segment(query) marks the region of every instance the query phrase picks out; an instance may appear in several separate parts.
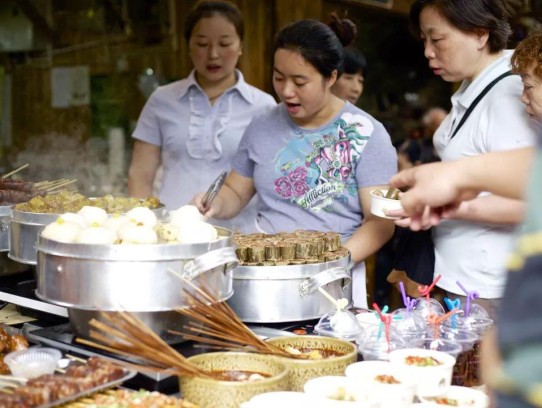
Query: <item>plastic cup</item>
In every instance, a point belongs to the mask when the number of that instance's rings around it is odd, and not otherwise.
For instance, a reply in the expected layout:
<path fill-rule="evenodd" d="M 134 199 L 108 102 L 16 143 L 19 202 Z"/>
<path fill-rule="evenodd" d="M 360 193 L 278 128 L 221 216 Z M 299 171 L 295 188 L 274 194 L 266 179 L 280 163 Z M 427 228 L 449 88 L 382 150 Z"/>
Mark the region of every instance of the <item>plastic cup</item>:
<path fill-rule="evenodd" d="M 385 328 L 382 324 L 382 328 L 376 327 L 365 330 L 364 335 L 355 340 L 358 346 L 358 351 L 364 361 L 375 361 L 373 360 L 386 361 L 389 359 L 389 353 L 395 350 L 409 347 L 410 345 L 394 327 L 390 327 L 389 340 L 386 337 Z"/>
<path fill-rule="evenodd" d="M 462 346 L 458 342 L 451 340 L 442 339 L 425 339 L 420 348 L 428 350 L 432 350 L 437 351 L 448 354 L 455 358 L 460 354 L 462 350 Z"/>
<path fill-rule="evenodd" d="M 493 326 L 493 320 L 473 313 L 466 317 L 458 317 L 454 328 L 450 319 L 444 322 L 444 328 L 447 329 L 466 330 L 477 335 L 478 339 L 473 343 L 473 347 L 469 354 L 468 365 L 468 371 L 466 380 L 464 385 L 469 387 L 482 385 L 479 374 L 479 366 L 480 352 L 481 338 L 488 329 Z"/>
<path fill-rule="evenodd" d="M 409 344 L 409 347 L 420 347 L 426 337 L 426 323 L 421 314 L 413 311 L 408 311 L 404 308 L 398 309 L 392 313 L 393 316 L 392 325 Z"/>
<path fill-rule="evenodd" d="M 439 334 L 441 339 L 446 340 L 451 340 L 459 344 L 463 348 L 456 358 L 456 363 L 454 366 L 452 380 L 452 385 L 464 386 L 467 382 L 469 371 L 469 362 L 471 358 L 471 354 L 474 344 L 478 340 L 478 336 L 474 333 L 466 330 L 446 329 L 441 330 Z"/>

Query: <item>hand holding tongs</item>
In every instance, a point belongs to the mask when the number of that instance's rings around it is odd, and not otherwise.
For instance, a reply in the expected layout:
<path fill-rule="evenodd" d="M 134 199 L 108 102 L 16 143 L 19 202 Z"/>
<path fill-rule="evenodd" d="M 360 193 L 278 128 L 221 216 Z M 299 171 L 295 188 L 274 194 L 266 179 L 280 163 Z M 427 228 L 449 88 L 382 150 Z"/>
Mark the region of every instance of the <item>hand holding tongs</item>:
<path fill-rule="evenodd" d="M 219 191 L 224 183 L 227 176 L 227 172 L 223 171 L 211 185 L 205 194 L 202 199 L 202 205 L 205 210 L 209 209 L 210 206 Z"/>

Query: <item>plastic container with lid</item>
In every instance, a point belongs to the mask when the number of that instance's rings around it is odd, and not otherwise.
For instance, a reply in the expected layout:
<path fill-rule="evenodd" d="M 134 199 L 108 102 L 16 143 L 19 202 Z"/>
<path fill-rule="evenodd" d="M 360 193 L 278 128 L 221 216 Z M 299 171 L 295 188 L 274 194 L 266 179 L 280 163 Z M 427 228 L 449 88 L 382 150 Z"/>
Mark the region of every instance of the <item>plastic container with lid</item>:
<path fill-rule="evenodd" d="M 354 341 L 363 333 L 363 329 L 356 317 L 353 313 L 347 310 L 337 310 L 335 311 L 324 315 L 315 327 L 315 331 L 320 335 L 339 338 L 349 341 Z"/>
<path fill-rule="evenodd" d="M 387 338 L 384 326 L 367 329 L 362 336 L 355 340 L 358 347 L 358 352 L 362 356 L 364 361 L 380 360 L 385 361 L 389 359 L 389 353 L 394 350 L 410 347 L 411 346 L 408 340 L 403 338 L 402 334 L 392 326 L 389 331 L 389 338 Z"/>
<path fill-rule="evenodd" d="M 60 351 L 52 348 L 33 347 L 28 349 L 16 351 L 8 354 L 4 357 L 4 361 L 8 366 L 13 376 L 29 379 L 37 377 L 44 374 L 50 374 L 54 372 L 57 366 L 58 361 L 61 359 L 62 355 Z"/>

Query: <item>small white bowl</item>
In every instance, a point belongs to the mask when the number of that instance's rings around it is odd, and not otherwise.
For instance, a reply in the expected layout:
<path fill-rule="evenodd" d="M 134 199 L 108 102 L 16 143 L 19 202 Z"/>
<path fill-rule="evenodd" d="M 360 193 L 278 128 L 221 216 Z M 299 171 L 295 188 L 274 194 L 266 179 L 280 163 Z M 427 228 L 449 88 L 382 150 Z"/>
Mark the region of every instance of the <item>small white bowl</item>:
<path fill-rule="evenodd" d="M 265 408 L 288 407 L 313 406 L 317 406 L 316 404 L 318 400 L 303 392 L 283 391 L 278 391 L 276 392 L 269 392 L 260 394 L 253 397 L 248 401 L 241 404 L 240 408 Z"/>
<path fill-rule="evenodd" d="M 447 405 L 442 402 L 438 403 L 438 407 L 453 406 L 467 408 L 489 408 L 489 397 L 482 391 L 467 387 L 457 386 L 449 386 L 440 397 L 435 397 L 420 397 L 420 400 L 425 403 L 431 403 L 436 404 L 433 398 L 449 398 L 457 401 L 458 405 Z"/>
<path fill-rule="evenodd" d="M 13 376 L 29 379 L 37 377 L 44 374 L 50 374 L 54 372 L 57 366 L 58 361 L 61 359 L 62 355 L 60 351 L 52 348 L 33 347 L 28 349 L 16 351 L 8 354 L 4 357 L 4 361 L 8 366 Z"/>
<path fill-rule="evenodd" d="M 379 217 L 389 219 L 398 219 L 401 217 L 392 217 L 387 215 L 386 212 L 392 210 L 403 210 L 400 200 L 385 198 L 387 190 L 374 190 L 370 192 L 371 198 L 371 213 Z M 377 191 L 381 192 L 383 196 L 377 195 Z"/>
<path fill-rule="evenodd" d="M 357 407 L 364 406 L 370 402 L 369 394 L 370 390 L 365 384 L 359 383 L 352 379 L 342 376 L 325 376 L 311 379 L 304 384 L 304 392 L 314 398 L 318 399 L 323 402 L 325 401 L 325 405 L 317 405 L 328 407 Z M 352 399 L 342 400 L 337 398 L 341 394 L 346 395 Z"/>
<path fill-rule="evenodd" d="M 371 403 L 381 408 L 404 408 L 409 407 L 413 403 L 415 392 L 415 387 L 409 379 L 404 377 L 405 373 L 394 365 L 389 362 L 383 361 L 364 361 L 350 364 L 345 371 L 345 375 L 359 383 L 366 384 L 374 391 L 370 393 Z M 377 376 L 391 376 L 400 383 L 397 384 L 389 384 L 378 381 Z"/>
<path fill-rule="evenodd" d="M 401 349 L 390 352 L 389 357 L 389 361 L 394 365 L 403 373 L 404 378 L 408 378 L 415 387 L 417 396 L 420 397 L 442 395 L 445 389 L 451 385 L 453 369 L 456 359 L 452 356 L 446 353 L 433 350 L 414 348 L 408 349 Z M 411 356 L 424 357 L 432 357 L 442 364 L 432 366 L 423 366 L 407 365 L 406 358 Z"/>

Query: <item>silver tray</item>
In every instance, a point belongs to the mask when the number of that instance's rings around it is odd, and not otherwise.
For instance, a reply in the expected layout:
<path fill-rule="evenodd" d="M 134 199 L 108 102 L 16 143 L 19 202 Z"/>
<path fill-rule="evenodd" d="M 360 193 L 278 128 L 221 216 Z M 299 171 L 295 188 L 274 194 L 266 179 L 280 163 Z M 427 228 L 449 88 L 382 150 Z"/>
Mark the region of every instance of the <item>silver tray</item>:
<path fill-rule="evenodd" d="M 122 377 L 117 379 L 81 392 L 54 401 L 46 404 L 39 405 L 38 408 L 46 408 L 55 407 L 66 403 L 71 402 L 83 397 L 86 397 L 92 394 L 103 391 L 107 389 L 115 387 L 132 378 L 138 373 L 134 370 L 123 369 L 125 373 Z"/>

